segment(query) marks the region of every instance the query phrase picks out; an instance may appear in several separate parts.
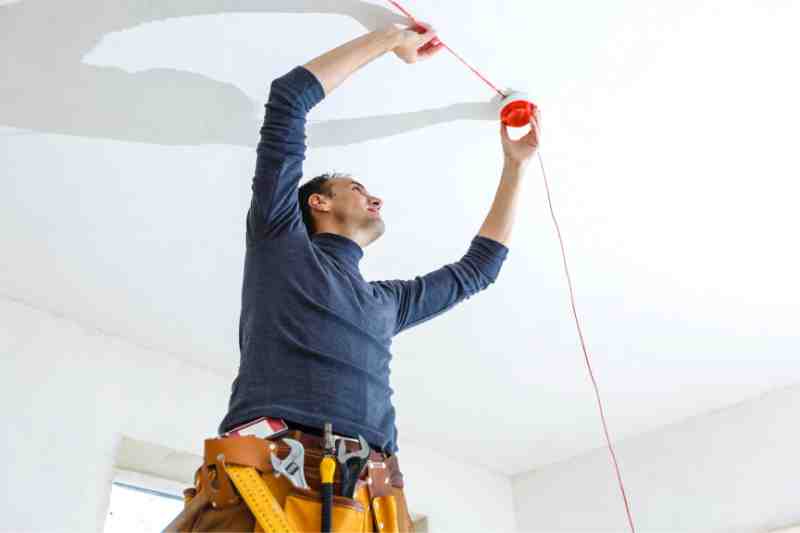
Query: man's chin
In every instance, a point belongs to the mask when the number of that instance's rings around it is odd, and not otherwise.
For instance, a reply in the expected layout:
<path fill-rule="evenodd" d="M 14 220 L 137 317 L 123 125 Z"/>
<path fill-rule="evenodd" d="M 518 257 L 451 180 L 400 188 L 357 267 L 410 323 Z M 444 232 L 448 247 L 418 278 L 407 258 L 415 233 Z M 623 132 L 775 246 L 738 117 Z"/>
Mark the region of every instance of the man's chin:
<path fill-rule="evenodd" d="M 385 232 L 385 224 L 382 219 L 374 220 L 371 228 L 373 236 L 372 242 L 373 242 L 380 238 Z"/>
<path fill-rule="evenodd" d="M 386 228 L 385 223 L 383 220 L 379 220 L 377 226 L 376 224 L 377 232 L 377 238 L 381 236 L 385 233 Z"/>

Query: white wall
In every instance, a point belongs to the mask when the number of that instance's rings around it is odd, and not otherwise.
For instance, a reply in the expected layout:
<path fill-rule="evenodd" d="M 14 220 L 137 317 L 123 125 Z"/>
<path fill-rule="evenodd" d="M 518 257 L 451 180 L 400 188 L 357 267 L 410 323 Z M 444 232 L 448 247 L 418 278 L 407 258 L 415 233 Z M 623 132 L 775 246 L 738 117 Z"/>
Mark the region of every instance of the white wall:
<path fill-rule="evenodd" d="M 5 378 L 0 405 L 0 415 L 5 433 L 0 449 L 5 460 L 0 499 L 4 504 L 2 531 L 102 531 L 107 505 L 114 460 L 122 435 L 201 455 L 203 439 L 214 435 L 227 406 L 230 380 L 198 367 L 187 366 L 168 354 L 147 350 L 20 303 L 0 298 L 0 371 Z M 398 455 L 407 484 L 407 496 L 412 512 L 428 515 L 430 531 L 514 531 L 514 520 L 510 478 L 463 464 L 405 440 Z M 45 491 L 49 500 L 46 513 L 42 506 Z"/>
<path fill-rule="evenodd" d="M 0 498 L 4 504 L 2 531 L 97 531 L 102 530 L 114 460 L 123 435 L 191 453 L 202 454 L 202 440 L 213 434 L 227 404 L 229 380 L 201 368 L 188 366 L 170 355 L 143 349 L 17 302 L 0 299 L 0 371 L 5 378 L 0 407 L 5 434 L 0 447 L 6 460 Z M 615 444 L 638 531 L 763 531 L 800 521 L 800 385 L 654 432 Z M 454 460 L 405 440 L 400 453 L 411 511 L 429 516 L 430 531 L 513 531 L 517 522 L 519 531 L 625 531 L 627 522 L 607 450 L 602 449 L 510 479 Z M 41 512 L 42 492 L 46 489 L 51 496 L 48 512 Z"/>
<path fill-rule="evenodd" d="M 614 444 L 637 531 L 740 531 L 745 532 L 768 531 L 800 521 L 800 385 L 772 392 L 750 401 Z M 567 461 L 513 477 L 514 506 L 520 531 L 627 531 L 627 519 L 608 450 L 603 448 Z"/>

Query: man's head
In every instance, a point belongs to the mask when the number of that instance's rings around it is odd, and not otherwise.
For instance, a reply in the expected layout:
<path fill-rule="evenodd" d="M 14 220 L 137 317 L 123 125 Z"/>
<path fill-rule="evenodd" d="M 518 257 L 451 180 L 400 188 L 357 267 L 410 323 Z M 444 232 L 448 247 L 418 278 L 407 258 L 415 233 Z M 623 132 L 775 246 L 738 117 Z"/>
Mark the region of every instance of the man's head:
<path fill-rule="evenodd" d="M 362 184 L 347 174 L 330 173 L 315 177 L 300 187 L 298 191 L 300 205 L 304 223 L 310 236 L 322 232 L 334 233 L 348 237 L 365 247 L 379 238 L 385 232 L 385 225 L 380 214 L 382 203 L 381 199 L 370 195 Z"/>

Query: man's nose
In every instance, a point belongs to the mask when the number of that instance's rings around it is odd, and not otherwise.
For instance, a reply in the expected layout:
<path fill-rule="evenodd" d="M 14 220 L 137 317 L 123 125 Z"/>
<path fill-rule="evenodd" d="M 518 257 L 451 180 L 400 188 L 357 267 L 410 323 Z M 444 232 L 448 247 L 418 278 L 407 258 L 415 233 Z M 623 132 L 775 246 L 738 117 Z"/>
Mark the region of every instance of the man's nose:
<path fill-rule="evenodd" d="M 383 203 L 381 199 L 376 197 L 373 197 L 370 202 L 371 206 L 376 208 L 379 209 L 381 208 Z"/>

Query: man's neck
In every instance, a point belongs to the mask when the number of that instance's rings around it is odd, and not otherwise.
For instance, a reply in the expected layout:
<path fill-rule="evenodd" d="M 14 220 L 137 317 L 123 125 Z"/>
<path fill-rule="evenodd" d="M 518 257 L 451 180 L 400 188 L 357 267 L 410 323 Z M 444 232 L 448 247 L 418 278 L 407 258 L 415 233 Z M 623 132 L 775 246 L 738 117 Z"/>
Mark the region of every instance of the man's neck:
<path fill-rule="evenodd" d="M 363 233 L 351 231 L 338 227 L 328 226 L 320 226 L 316 233 L 329 233 L 339 235 L 347 238 L 355 242 L 363 249 L 368 244 Z"/>

